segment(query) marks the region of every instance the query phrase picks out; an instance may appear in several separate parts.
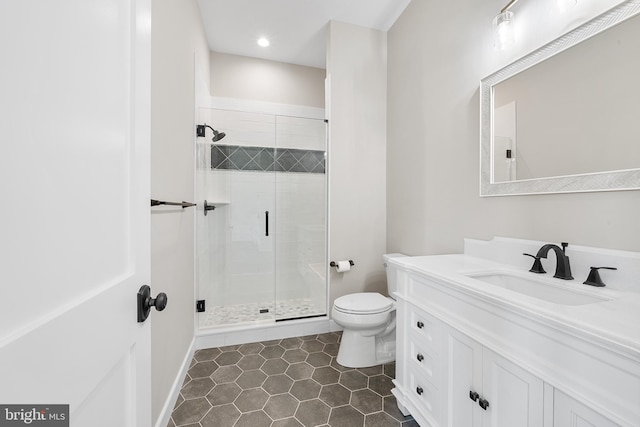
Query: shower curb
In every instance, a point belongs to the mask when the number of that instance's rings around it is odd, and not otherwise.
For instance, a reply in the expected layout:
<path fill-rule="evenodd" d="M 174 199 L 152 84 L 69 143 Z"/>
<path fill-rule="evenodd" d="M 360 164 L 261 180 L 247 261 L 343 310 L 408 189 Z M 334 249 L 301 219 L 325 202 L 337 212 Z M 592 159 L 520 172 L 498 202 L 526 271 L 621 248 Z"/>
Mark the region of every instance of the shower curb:
<path fill-rule="evenodd" d="M 195 335 L 195 350 L 241 344 L 268 340 L 281 339 L 299 336 L 317 334 L 339 331 L 343 329 L 327 316 L 316 318 L 294 320 L 276 323 L 272 321 L 263 323 L 253 322 L 247 325 L 228 327 L 219 327 L 204 329 L 197 331 Z"/>

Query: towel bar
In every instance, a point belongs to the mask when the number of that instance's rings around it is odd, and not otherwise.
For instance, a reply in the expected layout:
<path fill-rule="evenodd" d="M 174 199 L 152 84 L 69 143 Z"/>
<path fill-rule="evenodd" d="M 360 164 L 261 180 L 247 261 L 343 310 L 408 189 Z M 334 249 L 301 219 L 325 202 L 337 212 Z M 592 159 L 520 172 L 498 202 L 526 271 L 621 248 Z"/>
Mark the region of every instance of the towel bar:
<path fill-rule="evenodd" d="M 181 206 L 184 210 L 184 208 L 196 206 L 196 204 L 183 201 L 181 202 L 172 202 L 162 201 L 151 199 L 151 203 L 150 206 L 168 205 L 171 206 Z"/>

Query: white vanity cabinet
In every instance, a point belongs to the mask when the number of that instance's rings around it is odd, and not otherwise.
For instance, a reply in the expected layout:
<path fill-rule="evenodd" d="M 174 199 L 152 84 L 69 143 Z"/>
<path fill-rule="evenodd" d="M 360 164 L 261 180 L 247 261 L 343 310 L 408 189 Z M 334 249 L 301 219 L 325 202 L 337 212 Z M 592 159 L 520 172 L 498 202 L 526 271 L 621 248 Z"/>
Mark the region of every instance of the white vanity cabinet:
<path fill-rule="evenodd" d="M 505 426 L 534 427 L 543 426 L 543 394 L 544 384 L 542 380 L 451 327 L 445 326 L 444 336 L 448 350 L 445 354 L 445 383 L 444 390 L 448 397 L 446 401 L 446 425 L 454 427 L 479 426 Z"/>
<path fill-rule="evenodd" d="M 588 426 L 605 427 L 617 427 L 618 425 L 585 405 L 557 390 L 554 392 L 553 407 L 553 414 L 554 426 L 560 427 L 565 426 L 590 427 Z"/>
<path fill-rule="evenodd" d="M 422 427 L 436 426 L 459 427 L 484 426 L 499 427 L 640 426 L 640 365 L 637 352 L 621 350 L 593 340 L 577 331 L 568 330 L 508 301 L 503 302 L 492 296 L 486 297 L 465 286 L 459 286 L 439 272 L 432 277 L 429 271 L 406 266 L 398 272 L 397 309 L 397 350 L 395 387 L 393 391 L 400 409 L 406 415 L 410 413 Z"/>
<path fill-rule="evenodd" d="M 526 427 L 543 426 L 543 381 L 450 326 L 411 304 L 401 301 L 398 307 L 398 319 L 407 319 L 398 330 L 398 353 L 403 355 L 397 359 L 397 396 L 399 402 L 407 402 L 408 410 L 423 425 L 461 427 L 483 426 Z M 407 395 L 399 394 L 401 388 Z"/>

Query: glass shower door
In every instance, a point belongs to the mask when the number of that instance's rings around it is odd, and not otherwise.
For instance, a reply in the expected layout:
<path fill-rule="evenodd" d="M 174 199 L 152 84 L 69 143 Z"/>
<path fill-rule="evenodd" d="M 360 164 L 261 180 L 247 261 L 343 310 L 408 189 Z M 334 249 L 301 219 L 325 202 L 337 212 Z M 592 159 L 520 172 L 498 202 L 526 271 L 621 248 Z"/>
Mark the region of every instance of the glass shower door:
<path fill-rule="evenodd" d="M 226 134 L 223 140 L 212 141 L 213 132 L 208 128 L 206 137 L 197 139 L 197 197 L 199 204 L 196 226 L 198 300 L 204 300 L 205 310 L 199 316 L 200 328 L 268 321 L 277 321 L 325 315 L 327 304 L 327 225 L 326 126 L 323 120 L 214 109 L 200 109 L 199 122 Z M 204 200 L 217 208 L 205 215 L 200 206 Z"/>
<path fill-rule="evenodd" d="M 206 123 L 226 134 L 225 138 L 213 143 L 208 133 L 204 139 L 204 148 L 198 150 L 198 159 L 201 155 L 209 161 L 198 162 L 198 169 L 203 175 L 198 181 L 198 188 L 202 188 L 202 198 L 217 208 L 199 217 L 197 248 L 199 299 L 205 299 L 205 312 L 199 316 L 200 327 L 206 327 L 274 320 L 275 267 L 275 163 L 273 154 L 275 146 L 274 116 L 270 115 L 214 109 L 201 109 L 200 123 Z"/>
<path fill-rule="evenodd" d="M 318 316 L 326 314 L 327 300 L 327 207 L 326 150 L 326 125 L 324 120 L 284 116 L 275 116 L 276 134 L 276 151 L 275 204 L 276 210 L 275 277 L 276 321 Z"/>

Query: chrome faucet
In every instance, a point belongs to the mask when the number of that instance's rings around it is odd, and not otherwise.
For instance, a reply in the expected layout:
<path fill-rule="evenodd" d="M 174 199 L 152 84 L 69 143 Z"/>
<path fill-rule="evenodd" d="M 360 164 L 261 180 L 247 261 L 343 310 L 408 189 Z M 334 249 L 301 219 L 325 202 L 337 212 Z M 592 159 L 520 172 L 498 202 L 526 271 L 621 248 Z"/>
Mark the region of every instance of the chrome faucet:
<path fill-rule="evenodd" d="M 549 250 L 553 249 L 556 256 L 556 271 L 553 277 L 568 280 L 573 280 L 570 266 L 569 257 L 565 254 L 565 250 L 568 245 L 566 242 L 561 242 L 562 249 L 554 244 L 546 244 L 541 247 L 534 258 L 538 261 L 541 258 L 547 258 Z M 545 271 L 535 271 L 541 273 Z"/>

